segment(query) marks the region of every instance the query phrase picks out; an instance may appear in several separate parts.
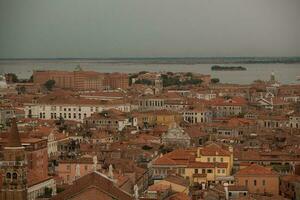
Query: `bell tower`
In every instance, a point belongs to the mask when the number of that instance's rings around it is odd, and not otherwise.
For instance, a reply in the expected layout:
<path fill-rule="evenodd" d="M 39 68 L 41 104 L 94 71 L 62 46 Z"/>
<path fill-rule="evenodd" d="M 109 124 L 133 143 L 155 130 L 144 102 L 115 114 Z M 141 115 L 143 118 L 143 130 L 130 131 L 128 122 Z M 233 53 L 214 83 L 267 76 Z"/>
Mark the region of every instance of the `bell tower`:
<path fill-rule="evenodd" d="M 11 121 L 11 127 L 10 132 L 8 135 L 8 140 L 6 146 L 4 147 L 3 154 L 4 159 L 0 163 L 1 168 L 3 185 L 1 189 L 1 194 L 0 196 L 1 200 L 27 200 L 27 163 L 26 159 L 25 150 L 21 143 L 16 121 L 14 117 Z"/>

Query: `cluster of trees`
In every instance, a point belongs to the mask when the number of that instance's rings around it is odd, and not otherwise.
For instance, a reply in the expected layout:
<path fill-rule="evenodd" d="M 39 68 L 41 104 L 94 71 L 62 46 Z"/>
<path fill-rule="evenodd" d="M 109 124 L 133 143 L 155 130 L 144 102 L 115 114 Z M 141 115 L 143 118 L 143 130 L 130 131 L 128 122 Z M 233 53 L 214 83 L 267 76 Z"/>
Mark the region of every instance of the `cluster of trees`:
<path fill-rule="evenodd" d="M 197 85 L 202 83 L 202 80 L 193 78 L 192 74 L 190 73 L 185 74 L 188 75 L 189 78 L 181 82 L 178 76 L 170 76 L 167 74 L 162 74 L 161 77 L 163 82 L 163 86 L 165 87 L 175 85 L 181 86 L 179 85 Z"/>
<path fill-rule="evenodd" d="M 211 81 L 211 83 L 215 84 L 220 82 L 221 81 L 217 78 L 212 78 Z"/>
<path fill-rule="evenodd" d="M 53 91 L 52 90 L 55 85 L 55 80 L 49 80 L 44 83 L 44 87 L 49 91 Z"/>
<path fill-rule="evenodd" d="M 137 84 L 141 84 L 148 85 L 152 85 L 153 84 L 151 80 L 145 79 L 140 79 L 134 82 Z"/>
<path fill-rule="evenodd" d="M 17 75 L 14 73 L 9 73 L 6 75 L 13 77 L 11 79 L 13 83 L 32 83 L 33 81 L 33 76 L 31 75 L 29 79 L 19 79 Z"/>

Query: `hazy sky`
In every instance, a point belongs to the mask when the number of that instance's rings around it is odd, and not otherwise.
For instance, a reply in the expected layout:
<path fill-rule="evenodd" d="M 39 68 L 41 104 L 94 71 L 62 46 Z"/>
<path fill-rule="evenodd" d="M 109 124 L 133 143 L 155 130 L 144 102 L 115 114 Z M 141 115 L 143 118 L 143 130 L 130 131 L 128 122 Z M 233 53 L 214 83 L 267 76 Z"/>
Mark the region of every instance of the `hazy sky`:
<path fill-rule="evenodd" d="M 157 57 L 222 56 L 300 56 L 300 0 L 0 0 L 0 58 L 44 58 L 67 57 Z"/>

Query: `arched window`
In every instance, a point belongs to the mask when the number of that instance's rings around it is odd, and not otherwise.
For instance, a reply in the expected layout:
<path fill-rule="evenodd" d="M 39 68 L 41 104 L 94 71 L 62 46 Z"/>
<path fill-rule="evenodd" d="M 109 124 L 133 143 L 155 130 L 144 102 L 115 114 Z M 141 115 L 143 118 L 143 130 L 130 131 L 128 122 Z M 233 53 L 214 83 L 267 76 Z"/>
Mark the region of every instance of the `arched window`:
<path fill-rule="evenodd" d="M 6 177 L 7 179 L 11 179 L 11 173 L 9 171 L 7 174 L 6 172 Z"/>
<path fill-rule="evenodd" d="M 13 177 L 12 175 L 13 179 L 17 179 L 18 176 L 17 173 L 13 173 Z"/>

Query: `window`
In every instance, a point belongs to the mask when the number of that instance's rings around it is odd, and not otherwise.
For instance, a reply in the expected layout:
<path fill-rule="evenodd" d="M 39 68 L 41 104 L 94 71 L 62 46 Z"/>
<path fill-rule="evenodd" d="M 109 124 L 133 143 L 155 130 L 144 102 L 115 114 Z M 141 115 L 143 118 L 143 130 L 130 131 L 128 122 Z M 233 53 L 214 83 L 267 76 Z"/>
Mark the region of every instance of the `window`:
<path fill-rule="evenodd" d="M 221 157 L 220 160 L 220 162 L 224 162 L 223 157 Z"/>
<path fill-rule="evenodd" d="M 194 169 L 194 173 L 197 174 L 198 174 L 198 169 Z"/>
<path fill-rule="evenodd" d="M 258 185 L 257 184 L 257 181 L 255 179 L 254 181 L 254 186 Z"/>
<path fill-rule="evenodd" d="M 72 168 L 70 167 L 72 166 L 68 165 L 66 166 L 67 170 L 70 170 Z"/>
<path fill-rule="evenodd" d="M 210 157 L 208 157 L 207 160 L 207 162 L 210 162 Z"/>
<path fill-rule="evenodd" d="M 12 177 L 13 179 L 17 179 L 18 176 L 17 173 L 13 173 Z"/>
<path fill-rule="evenodd" d="M 213 161 L 214 162 L 216 162 L 216 158 L 214 156 Z"/>
<path fill-rule="evenodd" d="M 207 172 L 208 173 L 212 173 L 212 169 L 208 169 Z"/>
<path fill-rule="evenodd" d="M 205 174 L 206 173 L 205 169 L 202 169 L 202 174 Z"/>
<path fill-rule="evenodd" d="M 11 179 L 11 173 L 8 172 L 6 175 L 7 180 L 8 179 Z"/>
<path fill-rule="evenodd" d="M 265 180 L 262 180 L 262 185 L 265 186 L 266 184 Z"/>
<path fill-rule="evenodd" d="M 88 166 L 86 165 L 84 167 L 86 172 L 88 170 Z"/>
<path fill-rule="evenodd" d="M 245 185 L 248 186 L 248 180 L 245 180 Z"/>

